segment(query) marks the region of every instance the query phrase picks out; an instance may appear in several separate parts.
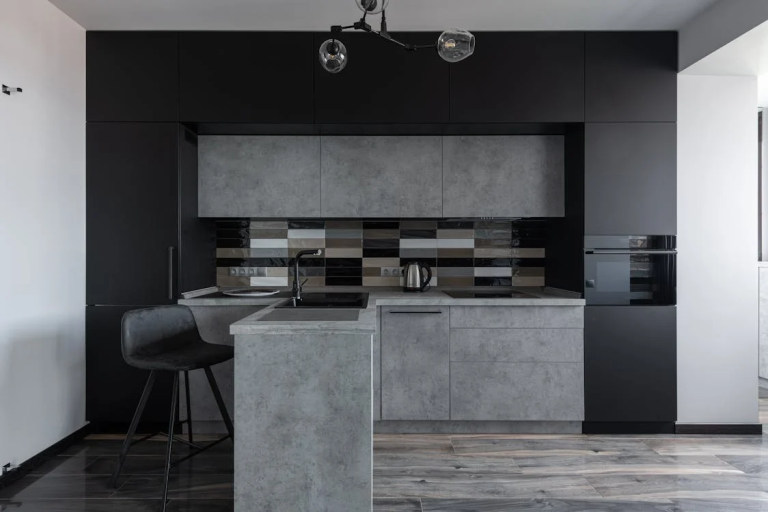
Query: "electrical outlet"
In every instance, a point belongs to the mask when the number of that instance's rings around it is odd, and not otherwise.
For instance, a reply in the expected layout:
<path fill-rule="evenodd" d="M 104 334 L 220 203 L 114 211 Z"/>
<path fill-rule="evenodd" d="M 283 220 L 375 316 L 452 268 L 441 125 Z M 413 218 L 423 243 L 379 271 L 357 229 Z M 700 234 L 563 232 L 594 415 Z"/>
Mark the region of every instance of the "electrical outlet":
<path fill-rule="evenodd" d="M 399 267 L 382 267 L 380 270 L 380 276 L 385 277 L 398 277 L 402 275 L 402 269 Z"/>
<path fill-rule="evenodd" d="M 248 276 L 254 277 L 257 275 L 256 272 L 256 270 L 258 269 L 252 267 L 248 268 Z"/>
<path fill-rule="evenodd" d="M 238 267 L 230 267 L 229 270 L 229 275 L 232 276 L 237 276 L 238 274 Z"/>
<path fill-rule="evenodd" d="M 247 276 L 247 274 L 248 268 L 244 267 L 238 267 L 238 276 Z"/>

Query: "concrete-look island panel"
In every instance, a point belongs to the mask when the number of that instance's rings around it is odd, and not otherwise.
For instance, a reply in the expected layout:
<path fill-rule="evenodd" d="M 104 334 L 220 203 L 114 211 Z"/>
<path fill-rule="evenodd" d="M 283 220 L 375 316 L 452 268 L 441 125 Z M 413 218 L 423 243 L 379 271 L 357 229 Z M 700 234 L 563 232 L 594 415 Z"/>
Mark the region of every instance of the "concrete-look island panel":
<path fill-rule="evenodd" d="M 383 432 L 454 432 L 577 431 L 583 418 L 583 300 L 543 289 L 526 291 L 531 298 L 452 298 L 436 289 L 419 295 L 381 289 L 370 291 L 366 310 L 298 310 L 274 309 L 284 298 L 231 325 L 230 331 L 235 337 L 235 511 L 324 510 L 372 510 L 372 441 L 374 428 Z M 242 304 L 235 298 L 214 297 L 210 305 Z M 200 307 L 208 299 L 198 296 L 190 303 Z M 556 404 L 569 405 L 559 412 Z"/>

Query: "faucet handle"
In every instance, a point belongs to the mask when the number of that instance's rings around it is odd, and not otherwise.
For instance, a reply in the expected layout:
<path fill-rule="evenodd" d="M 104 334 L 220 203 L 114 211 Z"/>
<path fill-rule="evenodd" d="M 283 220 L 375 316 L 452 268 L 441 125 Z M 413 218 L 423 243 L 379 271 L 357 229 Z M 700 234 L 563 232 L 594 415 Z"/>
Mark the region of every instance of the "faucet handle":
<path fill-rule="evenodd" d="M 306 278 L 302 281 L 301 286 L 304 286 L 308 280 L 308 278 Z"/>

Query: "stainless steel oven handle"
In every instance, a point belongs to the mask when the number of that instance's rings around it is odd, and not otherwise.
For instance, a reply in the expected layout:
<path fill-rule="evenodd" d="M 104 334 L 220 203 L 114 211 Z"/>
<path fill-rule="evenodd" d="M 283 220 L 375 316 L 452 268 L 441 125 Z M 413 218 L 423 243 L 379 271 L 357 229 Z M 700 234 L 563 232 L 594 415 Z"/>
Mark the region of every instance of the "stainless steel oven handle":
<path fill-rule="evenodd" d="M 597 249 L 599 250 L 585 250 L 585 254 L 615 254 L 619 255 L 626 254 L 662 254 L 660 255 L 669 254 L 677 254 L 677 250 L 603 250 Z"/>

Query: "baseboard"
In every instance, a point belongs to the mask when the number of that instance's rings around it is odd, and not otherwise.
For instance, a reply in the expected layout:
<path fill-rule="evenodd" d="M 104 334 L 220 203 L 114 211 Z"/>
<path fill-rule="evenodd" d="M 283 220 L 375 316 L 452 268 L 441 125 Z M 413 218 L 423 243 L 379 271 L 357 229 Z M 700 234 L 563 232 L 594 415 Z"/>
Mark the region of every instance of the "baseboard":
<path fill-rule="evenodd" d="M 761 424 L 677 424 L 675 429 L 677 434 L 723 435 L 762 435 L 763 427 Z"/>
<path fill-rule="evenodd" d="M 84 438 L 91 433 L 91 425 L 88 424 L 51 446 L 18 465 L 15 469 L 3 475 L 0 475 L 0 489 L 1 489 L 20 479 L 31 471 L 39 467 L 44 463 Z"/>
<path fill-rule="evenodd" d="M 577 421 L 444 421 L 385 420 L 387 421 L 375 421 L 373 427 L 374 434 L 509 434 L 581 434 L 581 422 Z"/>
<path fill-rule="evenodd" d="M 675 434 L 675 422 L 583 422 L 582 427 L 583 434 Z"/>

